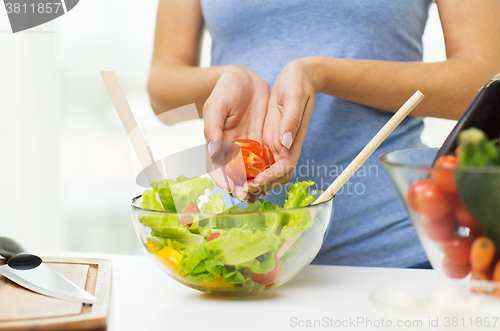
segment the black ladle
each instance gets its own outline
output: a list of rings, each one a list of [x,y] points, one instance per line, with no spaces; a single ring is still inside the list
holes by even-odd
[[[482,88],[468,109],[456,125],[438,152],[436,159],[443,155],[453,154],[458,145],[458,140],[459,134],[463,131],[473,127],[480,129],[487,135],[490,140],[499,138],[500,134],[500,74],[492,79],[487,85]]]

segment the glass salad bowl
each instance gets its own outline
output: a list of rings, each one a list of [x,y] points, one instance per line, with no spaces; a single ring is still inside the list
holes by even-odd
[[[332,211],[333,199],[319,204],[287,209],[275,209],[276,204],[282,206],[287,197],[284,190],[269,191],[266,197],[253,204],[242,204],[220,212],[206,212],[209,208],[205,208],[199,198],[200,211],[179,213],[155,210],[146,207],[151,197],[151,189],[131,200],[131,210],[134,227],[140,241],[156,264],[167,274],[184,285],[204,292],[221,295],[241,295],[260,292],[278,287],[293,278],[315,258],[322,244]],[[306,185],[303,189],[306,196],[319,197],[323,191]],[[221,192],[203,196],[210,202],[221,197]],[[288,249],[279,249],[293,243]],[[207,192],[216,192],[208,188]]]
[[[491,167],[475,168],[455,168],[448,166],[433,166],[438,150],[437,148],[421,148],[395,151],[381,155],[381,160],[400,196],[403,201],[423,247],[433,267],[444,280],[469,284],[474,292],[474,283],[477,291],[499,296],[499,283],[493,281],[495,266],[500,265],[498,252],[494,248],[499,246],[498,223],[491,215],[499,215],[487,205],[478,209],[477,203],[490,202],[495,199],[489,206],[500,206],[500,196],[498,189],[500,181],[500,168]],[[474,201],[473,209],[473,214],[468,207]],[[454,159],[453,155],[445,158]]]

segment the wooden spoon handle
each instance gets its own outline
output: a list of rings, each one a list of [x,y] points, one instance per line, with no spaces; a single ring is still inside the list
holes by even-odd
[[[101,71],[101,75],[117,112],[141,164],[147,178],[150,183],[162,180],[163,177],[152,156],[151,150],[138,126],[138,125],[129,105],[123,90],[114,71]]]
[[[356,171],[380,145],[387,137],[422,100],[424,96],[420,91],[416,91],[391,118],[372,139],[328,188],[312,205],[327,201],[333,198],[338,191],[349,179]],[[281,258],[284,254],[302,234],[304,232],[300,232],[297,236],[291,238],[286,241],[277,253],[278,258]],[[315,215],[314,208],[310,215],[313,219]]]

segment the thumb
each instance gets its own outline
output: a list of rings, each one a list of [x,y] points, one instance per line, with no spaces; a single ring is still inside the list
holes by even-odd
[[[220,145],[223,140],[223,129],[226,118],[225,117],[226,112],[223,111],[223,107],[220,103],[212,101],[210,97],[205,104],[203,109],[204,127],[204,133],[210,155],[212,157],[218,153],[220,149]]]
[[[290,149],[296,136],[298,130],[300,126],[307,101],[301,102],[296,99],[283,99],[283,107],[282,118],[280,126],[280,139],[281,143],[285,148]]]

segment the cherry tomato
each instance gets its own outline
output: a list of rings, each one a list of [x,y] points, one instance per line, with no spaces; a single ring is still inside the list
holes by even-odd
[[[266,164],[264,160],[253,152],[246,149],[241,149],[241,154],[242,152],[246,173],[246,178],[248,179],[252,179],[254,178],[263,171],[265,170]]]
[[[190,201],[190,202],[186,208],[185,211],[185,213],[200,213],[200,211],[198,207],[194,202]],[[189,227],[191,226],[193,222],[193,218],[190,216],[186,216],[181,216],[179,219],[179,221],[181,225],[188,225]]]
[[[250,151],[253,151],[260,147],[261,145],[260,143],[254,140],[248,139],[239,139],[235,141],[235,144],[239,145],[240,149],[246,149]]]
[[[463,238],[459,237],[455,237],[443,243],[443,246],[445,255],[452,264],[461,265],[469,263],[470,258],[470,254],[471,244],[472,244],[471,239],[467,237]]]
[[[422,218],[423,231],[427,236],[430,239],[437,242],[442,242],[452,238],[454,234],[456,227],[456,223],[451,214],[444,217],[438,218],[431,218],[427,216],[423,215]]]
[[[437,188],[434,184],[430,184],[422,187],[419,189],[414,201],[416,206],[415,211],[432,218],[438,218],[443,217],[451,213],[453,208],[454,202],[453,196],[446,193]]]
[[[280,267],[279,258],[275,255],[274,257],[276,265],[274,269],[268,273],[264,274],[259,274],[255,273],[253,274],[251,279],[255,282],[261,284],[267,284],[271,283],[276,279],[280,272]]]
[[[254,153],[263,159],[266,165],[265,167],[266,169],[270,167],[271,165],[275,163],[275,160],[273,154],[270,149],[264,146],[261,146],[254,151]]]
[[[220,235],[220,233],[216,232],[214,233],[212,233],[209,238],[208,241],[211,241],[217,239]]]
[[[471,229],[480,229],[480,228],[477,222],[474,217],[469,211],[465,205],[458,199],[457,200],[455,204],[454,213],[454,214],[457,221],[460,225],[467,227]]]
[[[437,159],[435,163],[435,168],[439,169],[432,169],[432,178],[436,186],[442,190],[448,193],[457,193],[457,187],[455,177],[455,170],[458,166],[458,158],[452,155],[444,155]]]
[[[466,277],[469,273],[471,269],[469,264],[467,263],[460,265],[455,264],[450,261],[449,259],[445,257],[442,263],[443,269],[446,275],[451,278],[456,279],[460,279]]]
[[[417,203],[416,199],[418,192],[419,192],[425,187],[429,185],[432,185],[432,180],[430,179],[421,179],[423,180],[418,180],[412,183],[408,189],[407,195],[407,199],[410,206],[415,212],[419,212]]]

